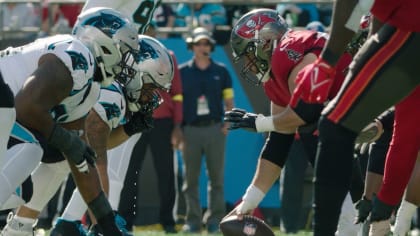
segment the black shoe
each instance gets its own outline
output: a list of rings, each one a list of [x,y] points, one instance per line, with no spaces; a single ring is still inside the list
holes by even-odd
[[[86,232],[81,223],[81,221],[70,221],[60,218],[59,218],[51,231],[50,236],[87,236]]]
[[[174,225],[164,225],[163,228],[166,234],[176,234],[177,232],[177,231]]]
[[[87,235],[88,236],[99,236],[103,235],[102,232],[102,231],[96,223],[95,225],[91,226]]]

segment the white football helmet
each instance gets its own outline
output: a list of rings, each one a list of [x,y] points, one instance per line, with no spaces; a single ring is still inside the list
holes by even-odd
[[[139,52],[135,56],[136,63],[135,67],[137,71],[135,78],[131,79],[131,81],[126,81],[127,86],[125,86],[127,99],[129,101],[128,106],[131,111],[139,110],[145,104],[141,104],[137,101],[141,97],[141,92],[153,92],[148,90],[137,90],[129,89],[130,85],[140,83],[137,81],[140,77],[143,84],[152,84],[156,87],[165,91],[169,91],[174,74],[174,63],[171,55],[164,45],[154,38],[144,35],[138,35]],[[160,99],[157,92],[149,97],[157,97],[151,102],[157,103]],[[156,105],[147,104],[153,107]],[[130,86],[135,88],[136,86]]]
[[[80,40],[89,48],[94,56],[103,78],[101,82],[103,86],[108,86],[112,81],[120,79],[120,76],[129,77],[133,77],[136,72],[132,67],[134,63],[133,59],[129,59],[131,54],[137,53],[138,49],[137,30],[125,16],[118,12],[110,8],[94,7],[80,14],[73,28],[72,34],[76,36]],[[133,64],[129,64],[130,60]]]
[[[230,39],[233,52],[233,56],[234,62],[237,62],[244,57],[248,57],[248,62],[241,71],[241,76],[253,82],[258,85],[267,81],[269,78],[271,67],[271,56],[274,48],[278,42],[289,29],[289,28],[285,20],[275,10],[262,8],[253,10],[242,16],[236,23],[233,28]],[[252,76],[248,74],[255,74]]]

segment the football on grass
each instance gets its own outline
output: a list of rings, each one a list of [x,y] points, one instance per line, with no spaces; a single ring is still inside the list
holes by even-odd
[[[274,232],[271,230],[270,226],[260,219],[254,216],[250,215],[244,215],[242,220],[239,220],[237,215],[231,215],[221,221],[219,226],[221,231],[224,236],[274,236]]]

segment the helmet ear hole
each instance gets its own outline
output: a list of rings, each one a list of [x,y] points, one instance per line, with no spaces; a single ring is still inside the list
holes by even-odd
[[[110,54],[112,53],[108,50],[109,49],[104,46],[101,46],[102,49],[104,53],[109,54]]]

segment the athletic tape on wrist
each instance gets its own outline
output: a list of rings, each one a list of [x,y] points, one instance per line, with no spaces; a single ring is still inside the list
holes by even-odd
[[[243,201],[253,205],[256,207],[258,206],[265,196],[265,193],[259,189],[259,188],[254,185],[250,185],[247,189],[246,192],[242,198]]]
[[[273,118],[270,116],[267,117],[260,114],[259,114],[256,119],[255,124],[257,132],[264,132],[275,131],[275,128]]]

